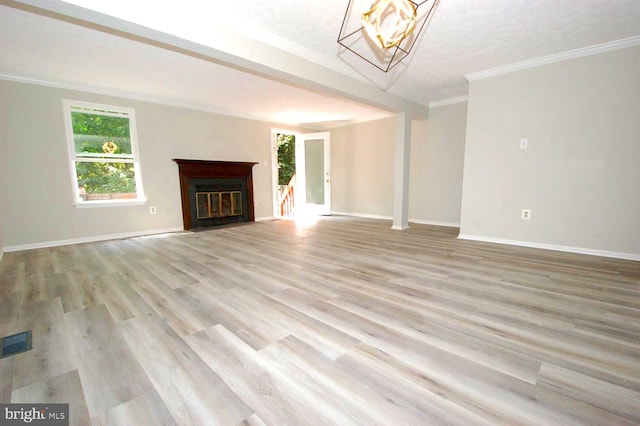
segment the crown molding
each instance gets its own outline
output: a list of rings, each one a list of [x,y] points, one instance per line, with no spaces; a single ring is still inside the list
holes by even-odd
[[[59,0],[12,0],[9,6],[101,31],[216,63],[304,89],[342,98],[383,110],[398,112],[407,112],[418,118],[426,117],[428,110],[427,106],[385,91],[371,84],[325,66],[321,66],[290,51],[280,49],[262,40],[257,40],[249,35],[230,30],[224,26],[215,26],[206,38],[213,35],[226,43],[213,45],[200,37],[185,38],[92,10],[87,9]]]
[[[297,127],[295,128],[319,131],[328,130],[334,128],[366,122],[389,118],[393,113],[380,117],[372,119],[360,119],[348,120],[340,124],[325,126],[322,122],[314,123],[301,123],[285,122],[274,120],[268,117],[263,117],[227,109],[215,108],[193,103],[177,102],[169,99],[145,95],[138,94],[131,92],[94,86],[76,84],[18,75],[11,74],[0,72],[0,80],[10,81],[20,83],[66,90],[71,90],[86,93],[120,98],[124,99],[180,108],[210,113],[219,115],[256,121],[282,126]]]
[[[454,97],[436,101],[429,103],[429,108],[439,107],[458,103],[467,102],[468,100],[468,95],[466,95],[462,96]]]
[[[193,103],[177,102],[169,99],[114,89],[80,84],[56,81],[28,76],[23,76],[0,72],[0,80],[3,80],[66,90],[70,90],[87,93],[121,98],[125,99],[181,108],[240,118],[269,123],[291,126],[300,127],[300,123],[293,123],[279,122],[267,117],[263,117],[231,110],[211,107]]]
[[[526,69],[583,57],[636,46],[640,45],[640,36],[636,36],[614,41],[594,45],[583,48],[537,58],[497,67],[474,73],[466,74],[465,77],[468,81],[472,81],[500,75]]]

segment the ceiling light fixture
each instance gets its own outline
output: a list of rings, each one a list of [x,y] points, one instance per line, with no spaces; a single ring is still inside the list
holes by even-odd
[[[406,58],[415,44],[439,0],[414,1],[410,0],[375,0],[371,5],[370,0],[350,0],[344,18],[338,39],[338,43],[385,73]]]
[[[370,10],[362,14],[361,22],[365,31],[367,36],[373,41],[379,43],[381,48],[386,49],[399,45],[404,38],[410,35],[415,27],[417,8],[415,4],[408,0],[376,0],[372,5]]]

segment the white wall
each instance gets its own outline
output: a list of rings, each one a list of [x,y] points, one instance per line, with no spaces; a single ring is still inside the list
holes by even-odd
[[[331,129],[332,212],[357,214],[391,218],[393,211],[393,193],[394,187],[393,176],[394,158],[395,118],[387,118],[379,120],[372,121]]]
[[[270,155],[271,126],[266,123],[191,110],[87,93],[5,81],[0,81],[0,229],[5,249],[29,245],[128,233],[142,233],[166,229],[183,228],[182,220],[177,165],[171,160],[175,158],[264,162],[253,167],[256,218],[273,216]],[[72,204],[71,180],[67,154],[62,103],[63,98],[135,108],[143,181],[148,203],[142,206],[77,209]],[[149,215],[149,205],[157,207],[157,215]]]
[[[460,222],[460,212],[467,103],[463,102],[430,109],[430,116],[428,120],[412,122],[411,162],[409,217],[411,222],[458,226]],[[332,210],[336,212],[377,217],[391,218],[393,213],[395,118],[388,118],[369,122],[346,126],[332,130]]]
[[[640,82],[640,46],[543,66],[470,82],[461,222],[461,234],[467,236],[602,251],[620,254],[640,254]],[[532,208],[532,218],[528,221],[520,220],[522,208]],[[529,150],[519,150],[520,138],[529,138]]]
[[[410,194],[409,217],[411,222],[432,223],[459,227],[462,193],[462,183],[465,137],[467,106],[466,101],[453,104],[430,108],[428,121],[414,121],[412,129]]]

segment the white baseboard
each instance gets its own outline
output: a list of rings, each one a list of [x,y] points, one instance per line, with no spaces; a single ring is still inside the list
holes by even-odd
[[[377,215],[361,213],[356,213],[342,212],[332,211],[331,213],[334,215],[348,216],[372,219],[390,220],[394,220],[392,216]]]
[[[172,228],[141,231],[106,235],[102,235],[62,240],[44,242],[21,245],[3,247],[4,252],[11,252],[60,246],[95,242],[108,240],[130,238],[156,234],[170,233],[174,232],[183,231],[182,226],[177,228]]]
[[[410,226],[406,225],[400,225],[398,226],[394,225],[390,228],[393,230],[397,230],[401,231],[403,230],[410,229]]]
[[[411,219],[410,217],[409,222],[412,223],[437,226],[448,227],[458,228],[460,227],[460,223],[443,222],[435,221],[430,221],[415,219]]]
[[[377,215],[361,213],[341,212],[336,211],[332,211],[332,214],[337,215],[345,216],[358,217],[372,219],[389,220],[393,220],[392,216]],[[428,221],[409,218],[409,223],[421,224],[438,226],[459,228],[461,224],[457,223],[445,222],[432,221]]]
[[[503,239],[479,236],[471,235],[461,234],[457,237],[460,239],[485,242],[509,245],[533,248],[581,254],[611,258],[636,261],[640,261],[640,254],[626,253],[575,247],[550,244],[523,241]]]

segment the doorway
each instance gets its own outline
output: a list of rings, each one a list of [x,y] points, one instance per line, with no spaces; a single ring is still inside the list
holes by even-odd
[[[284,217],[330,215],[331,186],[330,169],[330,134],[326,132],[304,134],[292,132],[272,130],[273,181],[274,193],[274,216],[280,218]]]

